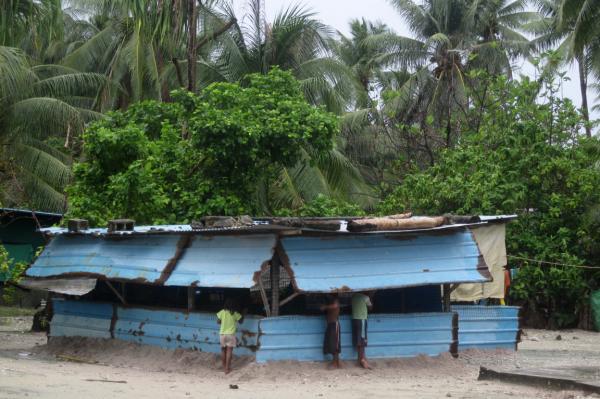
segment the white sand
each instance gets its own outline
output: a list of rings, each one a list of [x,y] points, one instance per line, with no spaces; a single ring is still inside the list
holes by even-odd
[[[110,340],[66,339],[53,340],[48,346],[44,334],[22,333],[2,327],[0,334],[0,399],[29,397],[90,399],[147,397],[176,398],[299,398],[446,398],[568,398],[591,397],[578,392],[560,392],[491,381],[477,381],[479,365],[502,367],[579,364],[584,361],[586,365],[600,364],[600,334],[580,331],[561,332],[562,340],[554,340],[558,333],[530,330],[518,353],[500,351],[492,352],[469,351],[456,360],[448,355],[435,358],[422,357],[396,360],[374,360],[375,370],[366,372],[348,361],[342,370],[328,371],[322,363],[281,362],[261,365],[242,358],[235,359],[233,373],[226,376],[219,370],[220,360],[214,355],[181,350],[173,351]],[[57,355],[61,358],[82,359],[95,364],[58,360]],[[238,389],[231,389],[230,384],[237,385]]]

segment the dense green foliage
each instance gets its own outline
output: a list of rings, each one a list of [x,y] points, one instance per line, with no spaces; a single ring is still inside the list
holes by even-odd
[[[394,213],[410,210],[419,213],[502,214],[519,213],[519,219],[508,226],[507,246],[509,254],[519,257],[571,264],[600,265],[599,259],[587,244],[586,236],[597,235],[596,227],[589,224],[589,213],[600,204],[600,144],[599,140],[580,138],[582,119],[569,101],[556,98],[552,84],[547,86],[541,95],[545,102],[537,101],[540,84],[526,79],[521,83],[509,82],[504,78],[498,78],[491,84],[482,115],[477,115],[481,122],[476,130],[466,132],[463,142],[452,150],[444,150],[435,165],[422,172],[415,170],[406,174],[401,183],[382,205],[381,212]],[[526,301],[547,317],[552,325],[560,327],[573,324],[578,319],[575,311],[584,304],[594,276],[574,267],[549,267],[516,259],[508,259],[511,265],[520,267],[512,288],[512,294],[515,299]]]
[[[296,210],[286,209],[287,208],[275,210],[278,216],[290,216],[313,217],[328,217],[351,216],[365,216],[367,213],[359,206],[355,204],[340,200],[333,199],[321,194],[305,204],[300,208]]]
[[[280,166],[292,166],[299,160],[302,150],[308,148],[319,153],[330,150],[337,127],[337,117],[311,105],[304,100],[297,81],[287,72],[274,69],[266,75],[248,75],[246,86],[230,83],[219,83],[208,86],[200,96],[183,91],[173,93],[174,103],[148,101],[133,105],[127,111],[110,113],[106,118],[90,126],[84,136],[85,144],[84,161],[74,166],[75,182],[69,189],[70,214],[87,218],[94,224],[104,224],[109,218],[132,217],[139,223],[166,223],[185,222],[210,214],[236,215],[256,212],[258,206],[256,198],[257,182],[274,178]]]
[[[2,275],[5,286],[2,293],[2,302],[9,305],[13,303],[16,296],[16,289],[14,285],[20,281],[24,272],[27,267],[26,263],[19,262],[15,263],[9,256],[8,252],[0,242],[0,277]]]
[[[76,147],[76,138],[84,129],[87,122],[98,118],[102,115],[93,111],[90,106],[99,88],[105,80],[103,76],[90,73],[82,73],[75,70],[54,65],[32,65],[24,52],[16,48],[0,46],[0,182],[5,182],[8,187],[1,193],[5,197],[17,198],[21,204],[45,210],[60,210],[65,208],[64,187],[71,177],[69,152]],[[59,150],[52,145],[52,140],[59,140]]]

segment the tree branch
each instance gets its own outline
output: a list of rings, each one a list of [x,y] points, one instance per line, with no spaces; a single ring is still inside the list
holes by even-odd
[[[209,42],[215,39],[224,33],[234,25],[237,21],[237,19],[233,18],[231,20],[224,25],[219,29],[213,32],[212,34],[204,36],[202,39],[200,39],[196,45],[196,51],[197,51]]]

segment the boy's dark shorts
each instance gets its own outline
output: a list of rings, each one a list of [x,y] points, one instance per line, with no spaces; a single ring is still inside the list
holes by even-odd
[[[341,340],[340,327],[339,322],[333,322],[327,324],[324,338],[323,351],[324,354],[339,354],[341,351]]]
[[[352,342],[355,347],[366,347],[368,339],[367,338],[367,320],[356,319],[352,319]]]

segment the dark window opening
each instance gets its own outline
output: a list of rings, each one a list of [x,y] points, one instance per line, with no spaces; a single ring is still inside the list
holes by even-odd
[[[373,307],[369,313],[403,313],[436,312],[442,311],[442,298],[440,285],[425,286],[378,290],[373,295]],[[134,306],[169,309],[188,310],[188,287],[178,286],[158,286],[145,284],[112,282],[110,284],[124,297],[128,306]],[[205,287],[190,287],[193,291],[193,311],[208,312],[216,312],[222,309],[225,300],[229,298],[234,299],[239,311],[245,311],[249,314],[260,315],[266,315],[259,287],[254,287],[250,289]],[[320,306],[326,302],[329,293],[300,294],[280,308],[280,315],[323,315]],[[106,282],[99,280],[94,290],[80,298],[83,300],[120,303],[119,298]],[[351,314],[351,304],[352,292],[337,293],[341,306],[341,314]],[[280,288],[280,301],[284,300],[295,292],[289,283],[284,287]],[[264,289],[270,305],[272,294],[270,289]]]

